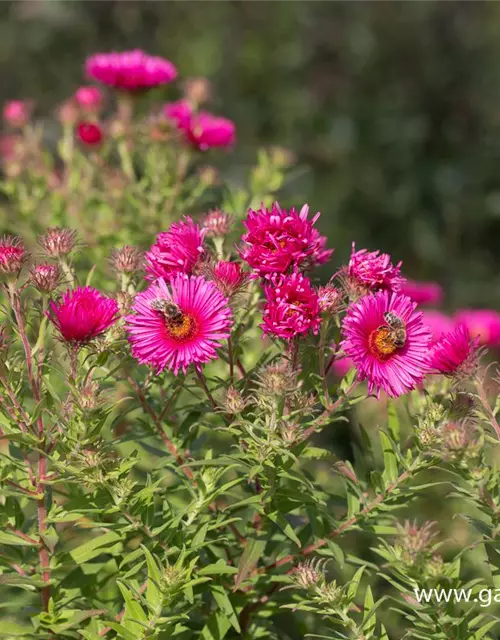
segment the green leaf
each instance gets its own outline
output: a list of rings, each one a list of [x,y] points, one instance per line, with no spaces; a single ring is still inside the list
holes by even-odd
[[[236,567],[228,565],[223,559],[219,559],[216,563],[210,564],[200,569],[197,574],[201,576],[210,575],[215,575],[234,574],[238,572],[238,570]]]
[[[110,531],[81,545],[70,551],[70,555],[77,564],[81,564],[88,561],[93,558],[98,556],[102,553],[111,553],[109,546],[120,541],[121,539],[120,535],[116,532]]]
[[[0,637],[5,637],[9,638],[14,637],[19,637],[24,638],[32,636],[35,634],[33,627],[29,626],[22,626],[14,623],[6,622],[3,618],[0,627]]]
[[[148,583],[146,593],[146,601],[158,615],[161,610],[161,606],[163,598],[160,590],[161,578],[162,578],[160,570],[156,561],[152,555],[146,547],[142,546],[146,559],[148,570]]]
[[[121,592],[125,602],[125,612],[122,621],[123,626],[129,631],[142,635],[144,628],[144,624],[146,624],[148,619],[142,607],[136,599],[133,594],[122,582],[117,582],[118,586]]]
[[[366,565],[363,565],[357,570],[352,579],[349,583],[347,589],[347,595],[350,601],[354,600],[361,580],[362,575],[366,568]]]
[[[267,514],[267,517],[279,527],[287,537],[291,540],[300,548],[301,544],[299,539],[290,523],[286,519],[284,515],[278,512],[273,512],[275,513]]]
[[[400,425],[399,418],[397,413],[396,406],[393,400],[388,400],[388,430],[391,437],[395,443],[400,443]]]
[[[238,564],[238,572],[235,578],[234,591],[236,591],[248,576],[256,565],[259,559],[264,553],[267,543],[266,539],[248,538],[247,544]]]
[[[227,633],[231,627],[231,623],[222,611],[216,611],[209,619],[201,633],[201,637],[205,640],[223,640]]]
[[[122,625],[113,621],[106,622],[106,626],[109,626],[110,628],[118,633],[118,637],[123,638],[126,640],[137,640],[138,636],[134,633],[128,630]]]
[[[0,531],[0,544],[4,544],[14,546],[31,546],[33,547],[38,545],[36,543],[32,543],[18,536],[13,533],[2,531]]]
[[[384,432],[380,431],[380,437],[384,458],[384,471],[382,476],[386,484],[394,482],[398,477],[398,462],[397,457],[394,451],[392,443],[388,436]]]
[[[211,585],[210,590],[219,608],[224,614],[238,634],[242,632],[239,623],[238,618],[230,599],[223,586],[219,585]]]

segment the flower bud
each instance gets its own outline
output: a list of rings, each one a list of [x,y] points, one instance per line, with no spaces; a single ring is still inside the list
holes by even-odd
[[[97,113],[101,108],[103,101],[103,95],[101,89],[95,86],[81,86],[75,93],[74,98],[79,107],[84,111],[88,113]]]
[[[234,220],[232,216],[218,209],[210,210],[203,220],[203,227],[206,231],[206,235],[209,237],[225,237],[230,231],[233,225]]]
[[[222,403],[222,408],[223,406],[225,412],[229,414],[240,414],[244,410],[247,405],[247,402],[239,391],[233,386],[229,386],[225,393]]]
[[[68,99],[59,106],[57,110],[57,117],[59,122],[64,126],[71,126],[75,125],[79,117],[78,108],[74,100],[72,99]]]
[[[102,129],[99,124],[92,122],[82,122],[78,124],[77,131],[77,135],[80,141],[85,145],[91,147],[99,146],[102,142],[104,137]]]
[[[28,255],[20,238],[16,236],[6,236],[0,239],[0,273],[17,276],[21,270],[28,257]]]
[[[184,84],[184,95],[187,100],[194,105],[198,106],[210,100],[212,92],[212,87],[210,82],[206,78],[200,77],[195,78],[188,78]]]
[[[22,100],[12,100],[4,104],[3,111],[3,118],[6,124],[14,128],[22,128],[29,122],[32,110],[32,104],[30,101]]]
[[[400,558],[409,565],[413,565],[422,560],[431,549],[435,542],[437,534],[435,527],[436,523],[429,521],[420,526],[414,521],[406,520],[403,525],[397,523],[397,527],[400,539],[395,546],[395,551]]]
[[[341,310],[343,299],[342,292],[337,288],[331,285],[327,285],[319,288],[318,295],[320,310],[327,315],[336,315]]]
[[[143,254],[134,246],[127,245],[121,248],[113,250],[110,259],[112,266],[117,273],[134,274],[140,269],[143,259]]]
[[[46,233],[38,238],[38,242],[44,251],[46,255],[54,258],[58,258],[66,256],[75,248],[77,241],[77,232],[73,230],[56,227],[46,229]]]
[[[200,181],[207,187],[216,185],[219,181],[219,175],[217,169],[214,167],[208,166],[200,168],[198,173]]]
[[[48,263],[46,264],[40,264],[35,266],[30,269],[30,283],[41,293],[50,293],[54,291],[60,283],[61,277],[59,266],[55,264]]]

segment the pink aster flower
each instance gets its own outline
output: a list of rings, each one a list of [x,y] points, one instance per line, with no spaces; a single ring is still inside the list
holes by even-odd
[[[318,212],[312,219],[308,219],[309,207],[305,204],[298,213],[295,208],[289,210],[281,209],[277,201],[270,210],[263,208],[256,211],[250,208],[245,224],[247,231],[242,237],[243,244],[239,251],[241,256],[260,276],[264,277],[270,274],[284,274],[295,268],[303,268],[325,263],[331,256],[333,250],[325,249],[326,237],[320,235],[319,231],[314,226],[320,215]]]
[[[232,313],[227,300],[220,292],[213,283],[206,280],[201,276],[187,276],[183,274],[175,274],[168,285],[161,277],[144,292],[137,295],[133,307],[135,313],[127,317],[127,328],[133,356],[141,363],[151,365],[158,373],[168,367],[176,376],[180,369],[185,373],[190,364],[198,366],[218,357],[216,351],[221,345],[221,341],[229,337],[232,320]]]
[[[0,273],[11,275],[18,275],[28,257],[28,255],[20,238],[16,236],[6,236],[0,239]]]
[[[456,323],[463,324],[468,328],[470,338],[474,339],[478,336],[480,344],[490,346],[500,346],[500,313],[487,309],[470,309],[458,311],[455,316]]]
[[[174,123],[177,129],[184,131],[189,127],[194,111],[192,104],[187,99],[181,99],[177,101],[165,104],[163,108],[163,113],[166,118]]]
[[[88,113],[95,113],[99,111],[103,102],[103,95],[101,89],[95,86],[82,86],[76,90],[74,97],[77,104],[82,110]]]
[[[351,257],[347,269],[347,278],[349,289],[354,291],[357,295],[379,290],[398,291],[404,282],[404,278],[400,275],[401,262],[394,266],[389,255],[376,251],[370,252],[366,249],[357,250],[353,241]]]
[[[452,318],[439,311],[433,310],[425,310],[423,313],[423,322],[430,328],[433,341],[438,340],[442,335],[451,331],[455,328],[456,324]]]
[[[436,372],[451,376],[465,377],[469,377],[473,375],[477,369],[479,360],[479,353],[478,348],[479,338],[471,340],[466,325],[460,324],[453,331],[442,336],[433,346],[429,355],[429,365],[431,369]]]
[[[89,122],[82,122],[78,124],[77,130],[77,134],[80,141],[87,146],[91,147],[100,145],[103,139],[103,132],[101,127],[97,123]]]
[[[168,280],[177,273],[192,274],[196,266],[200,263],[205,251],[203,243],[206,232],[193,222],[191,218],[186,216],[179,222],[171,225],[169,231],[160,233],[157,237],[157,241],[145,255],[147,279],[152,280],[162,277]]]
[[[25,126],[29,122],[33,106],[31,101],[23,100],[11,100],[13,101],[6,102],[3,107],[3,120],[9,125],[16,128],[20,128]]]
[[[226,147],[232,145],[235,141],[235,124],[229,119],[217,116],[205,111],[195,112],[191,103],[187,99],[182,99],[172,103],[165,104],[163,111],[166,118],[172,121],[178,130],[183,133],[187,141],[195,147],[203,151],[216,147]]]
[[[266,333],[288,340],[292,339],[297,336],[306,334],[310,331],[317,334],[321,321],[321,315],[318,296],[309,279],[300,273],[293,274],[274,279],[271,283],[265,286],[266,303],[264,309],[262,329]]]
[[[91,56],[87,59],[85,67],[87,76],[102,83],[124,91],[135,92],[149,89],[172,82],[177,75],[177,70],[171,62],[163,58],[149,55],[138,49],[133,51],[123,52],[99,53]]]
[[[331,368],[335,375],[339,377],[344,377],[350,370],[354,365],[352,359],[348,357],[337,357],[334,361]]]
[[[209,267],[208,274],[218,288],[225,296],[230,297],[242,290],[253,277],[251,273],[244,271],[240,263],[236,262],[221,260],[214,265]]]
[[[409,297],[418,304],[438,304],[442,301],[443,295],[443,291],[441,286],[434,282],[422,282],[407,280],[401,284],[399,291]]]
[[[116,321],[118,310],[117,302],[113,299],[109,298],[96,289],[88,287],[72,289],[68,289],[59,300],[51,303],[47,315],[60,332],[62,338],[67,342],[77,345],[85,344],[105,331]]]
[[[417,387],[422,381],[428,370],[427,358],[431,339],[430,329],[423,324],[422,313],[414,311],[417,305],[406,296],[388,291],[381,291],[374,294],[364,296],[350,306],[343,321],[343,332],[344,338],[341,345],[346,355],[352,359],[358,372],[358,379],[367,380],[369,393],[375,392],[378,398],[381,390],[385,390],[391,397],[397,397]]]

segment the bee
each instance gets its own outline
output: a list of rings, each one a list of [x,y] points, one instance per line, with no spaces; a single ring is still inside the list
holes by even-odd
[[[178,322],[183,318],[183,313],[179,306],[175,303],[171,301],[163,299],[157,299],[152,301],[151,308],[162,313],[167,320],[174,323]]]
[[[384,319],[387,325],[391,331],[391,338],[395,346],[399,348],[403,347],[405,345],[407,336],[406,332],[406,328],[404,323],[395,313],[391,312],[385,312],[384,315]]]

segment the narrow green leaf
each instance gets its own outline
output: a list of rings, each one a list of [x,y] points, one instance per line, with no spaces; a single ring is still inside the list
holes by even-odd
[[[201,633],[201,637],[205,640],[223,640],[227,633],[231,627],[231,623],[225,615],[220,610],[211,615]]]
[[[120,535],[114,531],[110,531],[81,545],[70,551],[70,555],[77,564],[81,564],[88,561],[92,558],[96,557],[102,553],[110,553],[110,549],[109,546],[120,541],[121,539]]]
[[[384,458],[384,471],[382,476],[386,484],[394,482],[398,476],[398,461],[391,442],[387,435],[381,431],[380,433],[380,437]]]
[[[397,413],[396,406],[393,400],[389,400],[388,405],[388,430],[391,437],[396,443],[400,443],[400,425],[399,418]]]
[[[347,590],[347,595],[350,601],[354,600],[363,574],[366,568],[366,565],[363,565],[357,570],[352,579],[349,583]]]
[[[259,559],[264,553],[267,541],[263,539],[249,538],[247,544],[238,564],[238,572],[235,578],[234,592],[237,590],[251,572],[257,563]]]
[[[290,523],[286,519],[284,515],[278,512],[273,512],[275,513],[267,514],[267,517],[279,527],[287,537],[291,540],[300,548],[301,544],[299,539]]]
[[[239,623],[236,613],[229,597],[222,585],[211,585],[210,590],[219,608],[224,614],[238,634],[242,632]]]

